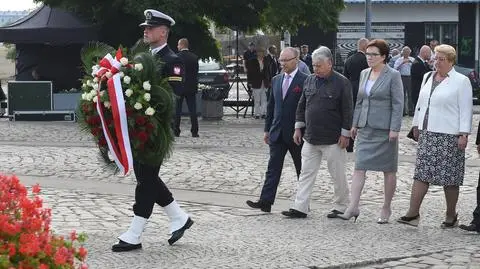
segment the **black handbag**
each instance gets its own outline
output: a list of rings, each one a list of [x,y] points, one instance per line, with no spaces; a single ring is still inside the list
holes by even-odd
[[[414,140],[416,142],[418,142],[418,139],[415,139],[413,129],[414,131],[414,127],[412,127],[407,135],[407,138]]]
[[[407,135],[407,138],[414,140],[416,142],[418,142],[418,139],[415,139],[413,129],[414,131],[414,127],[412,127]],[[430,71],[427,76],[425,82],[426,83],[428,81],[431,76],[433,72],[431,71]],[[422,86],[423,88],[423,85]]]

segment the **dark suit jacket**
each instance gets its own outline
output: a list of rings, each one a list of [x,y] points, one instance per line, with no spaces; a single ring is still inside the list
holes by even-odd
[[[424,74],[430,71],[432,71],[427,63],[424,63],[417,55],[414,62],[411,67],[411,87],[412,95],[416,95],[418,100],[418,94],[420,91],[423,78]],[[415,102],[416,104],[416,99]]]
[[[167,79],[174,93],[178,95],[182,92],[183,88],[184,78],[185,73],[184,72],[184,65],[181,59],[170,49],[168,45],[167,45],[156,53],[156,57],[159,57],[164,64],[160,72],[163,77]]]
[[[313,62],[311,54],[308,54],[301,58],[301,59],[308,67],[311,73],[313,73]]]
[[[263,71],[264,70],[260,70],[260,64],[257,58],[255,58],[247,61],[247,81],[251,88],[257,89],[261,88],[262,84],[262,81],[263,83],[265,79],[265,75]]]
[[[179,94],[184,95],[189,95],[196,94],[198,86],[198,73],[199,67],[198,60],[198,56],[188,50],[182,50],[177,54],[183,62],[185,67],[185,79],[183,91]]]
[[[364,53],[357,51],[349,57],[347,59],[344,66],[344,75],[349,79],[352,86],[353,101],[354,107],[356,102],[359,87],[360,75],[361,71],[369,67]]]
[[[264,58],[264,69],[263,69],[265,80],[264,78],[265,87],[270,89],[271,85],[271,81],[273,77],[279,73],[279,69],[280,69],[278,61],[275,59],[269,54],[267,54]]]
[[[287,143],[293,142],[293,138],[295,122],[295,113],[298,102],[302,94],[304,81],[308,76],[298,70],[291,83],[284,100],[283,98],[282,87],[284,74],[282,73],[276,76],[272,80],[272,88],[268,102],[267,109],[267,113],[264,132],[269,132],[269,138],[271,143],[279,142],[280,139]]]

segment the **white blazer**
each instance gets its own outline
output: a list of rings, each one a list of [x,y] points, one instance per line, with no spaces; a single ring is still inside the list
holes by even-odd
[[[426,111],[430,100],[427,130],[433,132],[457,135],[460,133],[471,133],[473,108],[472,91],[471,83],[467,77],[457,72],[452,68],[448,75],[435,89],[430,98],[433,79],[435,75],[435,71],[433,71],[427,82],[426,79],[429,73],[425,74],[423,80],[413,120],[413,126],[418,126],[418,130],[423,130],[423,123]]]

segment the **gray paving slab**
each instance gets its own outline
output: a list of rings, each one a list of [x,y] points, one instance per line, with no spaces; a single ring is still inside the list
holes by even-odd
[[[161,169],[160,176],[172,189],[176,197],[195,220],[195,224],[178,245],[171,247],[167,244],[168,223],[160,209],[156,208],[145,232],[143,250],[132,253],[111,253],[110,248],[117,235],[125,230],[130,221],[135,178],[131,175],[125,177],[113,175],[99,163],[96,150],[88,135],[81,132],[75,123],[13,122],[0,120],[0,172],[17,173],[25,184],[30,185],[39,182],[43,188],[42,195],[53,212],[52,224],[58,233],[67,233],[73,229],[88,232],[89,263],[91,268],[370,268],[425,268],[462,266],[475,269],[480,259],[479,236],[465,233],[458,229],[444,230],[438,228],[443,219],[445,205],[442,188],[432,187],[424,202],[420,227],[414,228],[398,224],[393,221],[404,213],[408,205],[415,159],[415,143],[405,138],[412,118],[405,118],[400,136],[400,157],[397,190],[394,200],[392,222],[387,225],[377,225],[375,221],[383,199],[383,175],[369,172],[361,203],[361,215],[357,223],[327,219],[324,215],[329,211],[332,189],[330,178],[323,163],[313,192],[312,211],[306,220],[285,220],[279,213],[289,207],[295,191],[296,177],[290,158],[286,158],[278,199],[271,214],[263,214],[245,207],[245,199],[256,199],[263,183],[269,148],[262,143],[263,127],[262,121],[246,118],[225,117],[222,121],[214,122],[200,121],[200,139],[190,138],[188,131],[176,140],[174,153]],[[458,206],[460,221],[464,223],[470,221],[475,199],[475,191],[480,163],[474,144],[476,134],[472,134],[467,151],[467,168]],[[348,154],[347,173],[352,174],[354,155]],[[190,130],[186,120],[182,125],[182,130]],[[480,116],[474,115],[474,131]]]

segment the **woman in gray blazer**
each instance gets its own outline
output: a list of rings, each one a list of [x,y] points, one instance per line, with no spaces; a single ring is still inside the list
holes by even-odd
[[[338,216],[343,219],[357,218],[359,214],[359,204],[360,196],[364,186],[366,171],[384,171],[384,185],[385,199],[377,223],[382,224],[387,223],[391,214],[391,203],[396,187],[396,175],[398,163],[398,135],[401,126],[403,109],[403,88],[400,73],[390,67],[386,63],[389,53],[389,47],[385,40],[377,39],[372,41],[367,45],[366,56],[369,67],[361,72],[357,100],[354,113],[351,132],[352,138],[356,139],[356,155],[355,168],[352,178],[350,204],[346,211]]]

